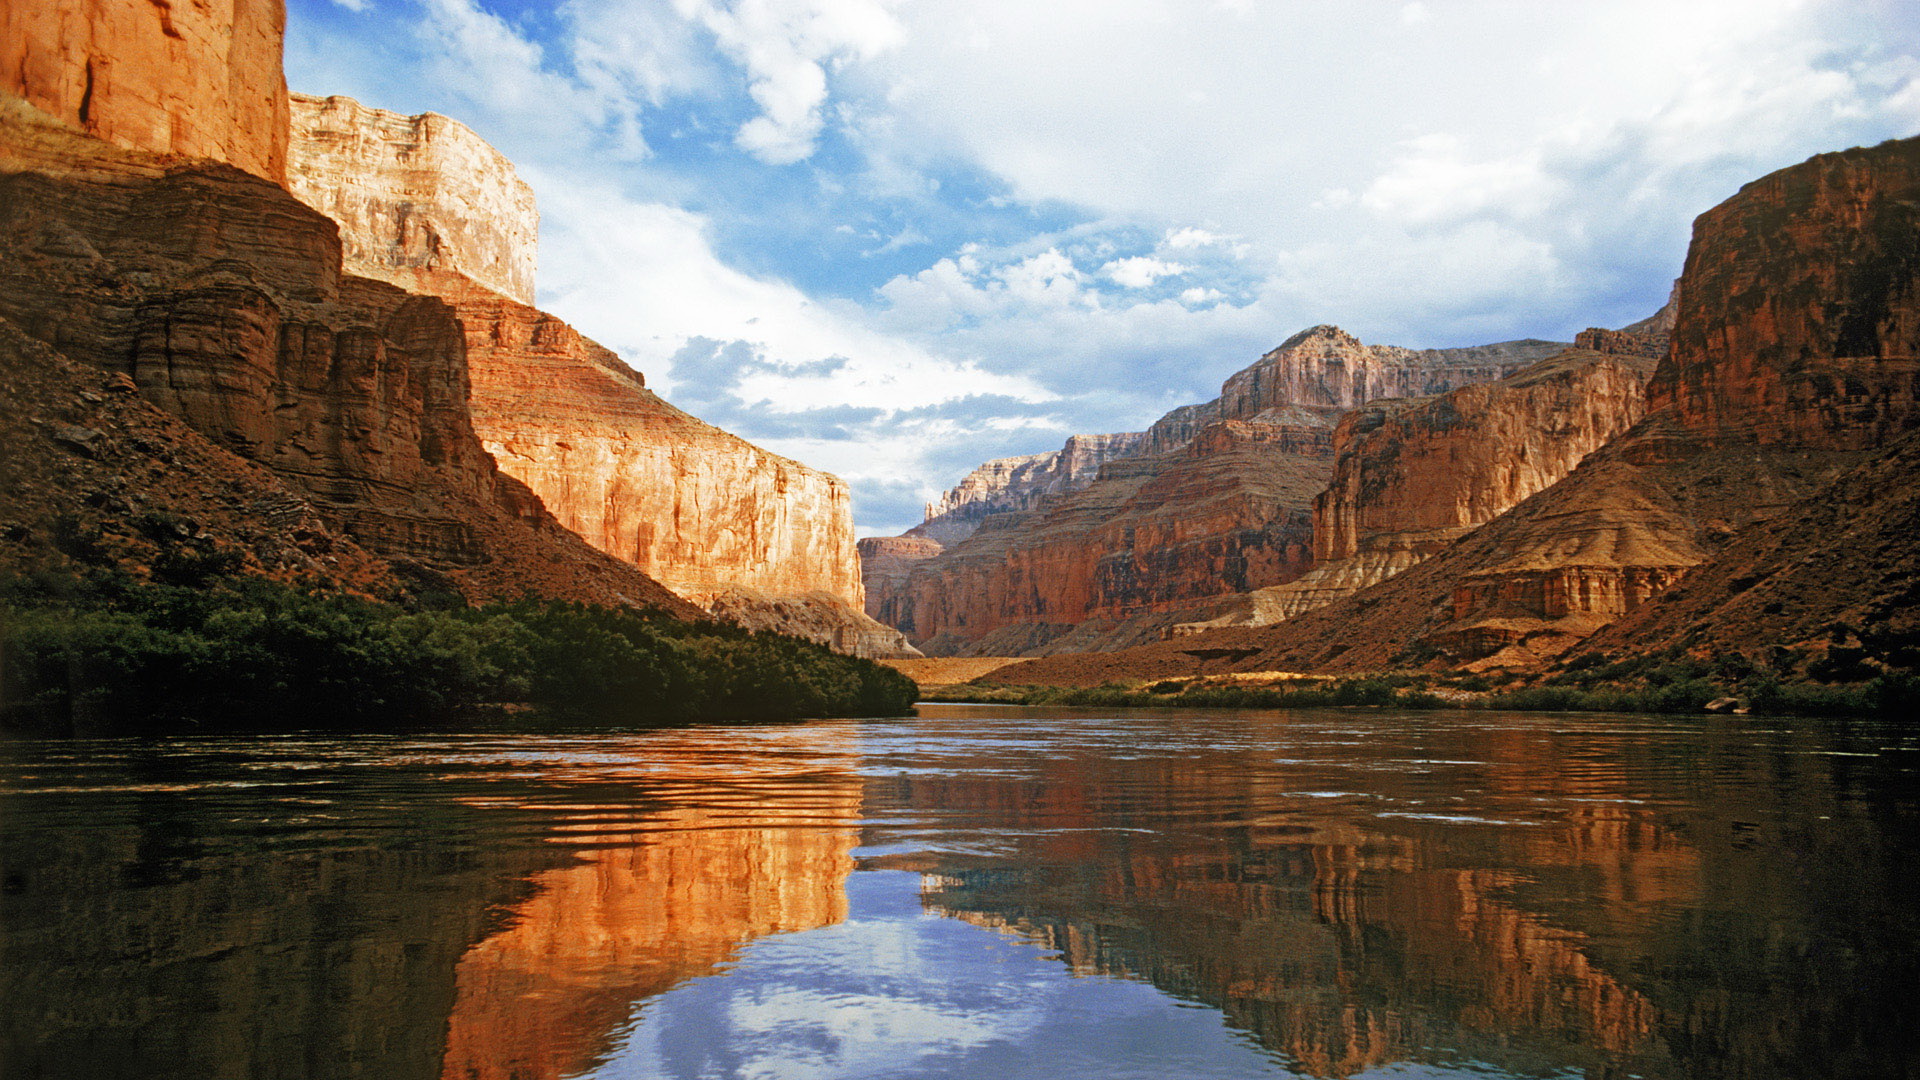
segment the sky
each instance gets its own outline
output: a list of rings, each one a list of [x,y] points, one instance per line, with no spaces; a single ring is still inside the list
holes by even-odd
[[[1069,433],[1140,430],[1170,408],[1215,397],[1222,381],[1301,328],[1333,322],[1369,343],[1442,348],[1624,325],[1658,309],[1680,270],[1693,218],[1753,179],[1817,153],[1920,134],[1920,3],[1886,0],[288,0],[289,87],[406,113],[437,111],[466,123],[509,157],[540,200],[539,304],[623,356],[668,400],[707,421],[849,481],[860,535],[891,535],[919,522],[923,505],[985,459],[1057,449]]]

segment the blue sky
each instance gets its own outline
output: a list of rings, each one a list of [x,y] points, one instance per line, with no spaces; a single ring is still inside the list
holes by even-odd
[[[1680,269],[1692,218],[1755,177],[1818,152],[1920,133],[1920,9],[1902,0],[1616,0],[1566,4],[1524,0],[463,0],[289,0],[286,67],[292,89],[461,119],[512,158],[541,200],[540,303],[631,361],[666,398],[729,430],[849,480],[863,536],[917,523],[921,505],[985,458],[1055,449],[1069,433],[1140,429],[1170,407],[1214,397],[1223,379],[1305,325],[1335,322],[1366,341],[1427,347],[1570,335],[1589,325],[1621,325],[1654,311]]]

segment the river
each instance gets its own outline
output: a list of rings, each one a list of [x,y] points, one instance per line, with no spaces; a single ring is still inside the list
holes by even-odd
[[[31,1077],[724,1078],[1728,1077],[1914,1077],[1920,1069],[1920,734],[1877,723],[1343,710],[1184,712],[923,705],[921,718],[619,733],[4,741],[0,754],[0,1077]]]

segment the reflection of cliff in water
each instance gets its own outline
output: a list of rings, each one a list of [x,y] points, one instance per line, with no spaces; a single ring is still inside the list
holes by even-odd
[[[693,976],[711,973],[750,939],[836,924],[847,917],[846,878],[853,868],[859,785],[842,781],[814,792],[815,825],[798,828],[754,823],[751,816],[681,808],[665,812],[629,843],[587,851],[584,863],[541,873],[532,879],[538,893],[513,910],[513,925],[475,946],[460,960],[443,1076],[448,1080],[533,1080],[573,1075],[602,1059],[638,1002]]]
[[[387,761],[343,775],[314,760],[237,773],[252,746],[231,756],[154,753],[74,766],[71,785],[48,767],[0,792],[0,1072],[6,1079],[178,1075],[209,1079],[551,1077],[591,1064],[639,999],[711,968],[752,937],[840,920],[859,789],[849,772],[817,768],[835,749],[812,740],[808,774],[785,775],[742,752],[717,765],[700,764],[697,749],[656,737],[624,758],[647,767],[595,762],[590,783],[568,783],[561,768],[546,776],[505,754],[478,767],[438,758]]]
[[[1431,756],[1484,763],[1449,775],[1469,803],[1426,818],[1378,812],[1430,780],[1425,769],[1375,770],[1365,799],[1316,792],[1314,763],[1276,767],[1254,776],[1206,756],[1113,764],[1084,758],[1048,764],[1039,780],[906,779],[869,799],[987,816],[1026,838],[1016,859],[951,864],[925,879],[925,904],[975,924],[1005,928],[1056,949],[1077,972],[1142,978],[1173,994],[1210,1004],[1304,1073],[1341,1077],[1399,1060],[1488,1062],[1514,1071],[1663,1076],[1915,1075],[1920,1058],[1888,1050],[1888,1034],[1908,1027],[1914,965],[1896,913],[1872,906],[1897,893],[1898,851],[1912,835],[1862,816],[1831,756],[1776,756],[1733,735],[1667,750],[1698,755],[1689,808],[1645,796],[1672,784],[1672,760],[1590,759],[1533,731],[1525,740],[1475,736]],[[1833,827],[1806,836],[1815,807]],[[1213,820],[1196,826],[1193,806]],[[1801,822],[1789,837],[1777,823]]]

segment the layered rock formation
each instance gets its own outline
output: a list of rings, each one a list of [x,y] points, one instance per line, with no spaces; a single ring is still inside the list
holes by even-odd
[[[1572,349],[1501,380],[1426,399],[1390,399],[1371,403],[1345,415],[1334,433],[1335,458],[1330,485],[1314,502],[1313,570],[1295,581],[1253,592],[1230,614],[1208,622],[1175,626],[1174,633],[1184,634],[1224,625],[1264,625],[1319,607],[1404,571],[1570,473],[1586,456],[1641,419],[1645,406],[1644,383],[1656,363],[1642,352],[1650,343],[1648,336],[1588,331],[1581,338],[1609,349]]]
[[[773,454],[686,414],[659,399],[616,355],[518,298],[531,296],[535,220],[532,197],[506,160],[461,124],[432,114],[411,117],[365,108],[346,98],[296,98],[291,183],[295,193],[339,223],[350,269],[437,297],[450,306],[464,334],[475,431],[506,473],[527,484],[562,523],[601,550],[627,561],[690,600],[753,627],[788,632],[866,656],[913,655],[903,637],[865,617],[848,490],[838,478]]]
[[[538,222],[534,193],[502,155],[464,125],[434,113],[411,116],[365,107],[349,97],[292,95],[288,186],[296,196],[340,224],[344,261],[355,273],[426,292],[416,271],[452,271],[522,304],[533,305]]]
[[[168,155],[219,160],[276,182],[285,179],[289,105],[282,67],[283,6],[280,0],[197,0],[189,5],[157,0],[95,3],[11,2],[0,8],[0,92],[23,99],[57,120],[114,145]]]
[[[925,521],[906,535],[929,538],[945,546],[970,536],[986,515],[1035,509],[1050,496],[1064,495],[1093,483],[1106,462],[1136,455],[1146,442],[1144,433],[1072,435],[1060,450],[1034,455],[996,459],[982,464],[925,510]]]
[[[1681,284],[1671,350],[1648,383],[1648,416],[1555,484],[1406,574],[1344,601],[1266,630],[1222,631],[1121,657],[1060,666],[1017,665],[994,674],[1009,681],[1061,678],[1076,682],[1207,668],[1365,670],[1424,660],[1527,667],[1561,654],[1621,616],[1664,622],[1640,610],[1724,549],[1738,552],[1788,510],[1815,521],[1814,493],[1920,422],[1920,293],[1914,253],[1920,229],[1920,138],[1824,155],[1765,177],[1698,219]],[[1663,640],[1687,640],[1672,629]]]
[[[909,568],[898,562],[871,578],[867,611],[935,654],[998,655],[1121,647],[1156,638],[1171,624],[1220,616],[1235,595],[1290,581],[1307,571],[1312,541],[1310,501],[1329,479],[1335,424],[1341,412],[1378,395],[1438,392],[1510,374],[1565,346],[1535,340],[1468,349],[1419,351],[1363,344],[1336,327],[1316,326],[1300,333],[1226,381],[1219,400],[1175,410],[1138,435],[1079,437],[1056,455],[989,462],[935,507],[915,534],[936,536],[967,512],[972,531]],[[1105,460],[1091,480],[1068,467],[1077,447],[1082,461]],[[1021,482],[1035,473],[1050,478],[1054,486]]]
[[[482,596],[533,590],[606,602],[652,604],[691,614],[694,610],[633,569],[599,554],[559,526],[524,485],[500,474],[472,430],[462,329],[445,303],[342,273],[334,225],[273,184],[221,163],[184,163],[109,147],[17,105],[0,122],[0,315],[29,337],[78,362],[124,376],[145,400],[166,410],[231,454],[264,466],[309,503],[328,527],[440,589]]]

